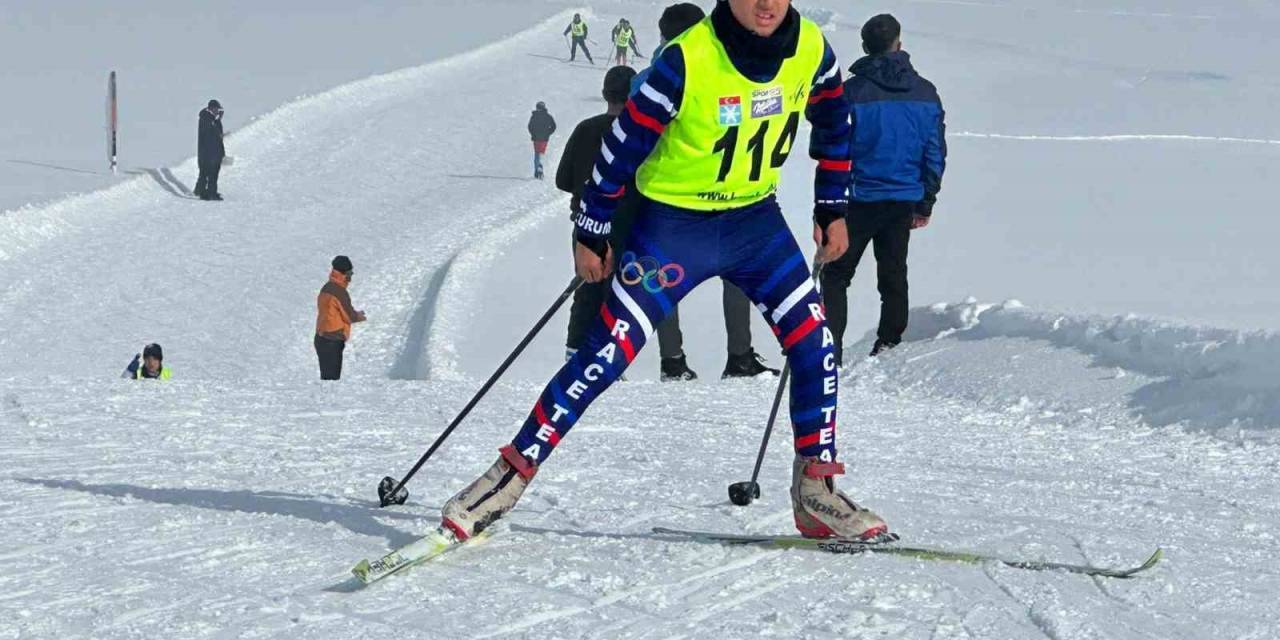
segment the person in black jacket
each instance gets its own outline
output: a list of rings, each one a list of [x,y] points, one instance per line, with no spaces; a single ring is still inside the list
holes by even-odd
[[[225,153],[222,122],[223,110],[218,100],[209,100],[207,107],[199,113],[198,140],[198,158],[199,176],[193,193],[203,200],[223,200],[218,190],[218,177]]]
[[[527,127],[530,134],[534,149],[534,178],[543,179],[543,170],[542,157],[546,152],[547,145],[550,137],[556,130],[556,125],[555,121],[548,111],[544,102],[539,101],[531,115]]]
[[[843,91],[850,107],[852,172],[848,215],[849,249],[843,256],[826,266],[821,276],[829,326],[834,338],[837,361],[842,363],[842,341],[847,322],[847,290],[868,244],[873,245],[882,307],[876,339],[870,354],[874,357],[899,344],[908,322],[907,252],[911,233],[929,225],[945,167],[946,153],[944,111],[935,86],[916,72],[901,44],[901,24],[889,13],[872,17],[862,28],[863,49],[867,55],[854,63]]]
[[[556,172],[555,182],[558,189],[571,194],[570,219],[575,220],[582,210],[581,196],[583,187],[590,177],[603,136],[624,108],[629,95],[631,80],[637,73],[630,66],[613,66],[605,75],[602,93],[607,103],[607,112],[580,121],[570,135]],[[569,358],[583,345],[588,327],[595,318],[609,291],[609,282],[604,281],[595,283],[584,283],[575,291],[571,308],[566,343],[566,353]],[[613,256],[621,256],[623,251],[622,245],[630,228],[631,216],[635,208],[628,197],[620,207],[614,221],[609,241],[613,246]]]

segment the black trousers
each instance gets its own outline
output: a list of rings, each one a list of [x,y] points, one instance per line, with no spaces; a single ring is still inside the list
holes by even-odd
[[[586,58],[590,61],[592,61],[592,57],[586,45],[586,37],[572,37],[571,52],[570,62],[576,59],[576,54],[579,47],[581,48]]]
[[[193,193],[199,197],[211,197],[218,194],[218,178],[221,167],[221,161],[215,162],[207,162],[202,160],[198,162],[199,170],[199,175]]]
[[[345,346],[345,341],[325,338],[318,335],[314,339],[314,345],[318,357],[321,376],[321,380],[340,380]]]
[[[847,290],[868,244],[872,244],[877,266],[877,283],[881,301],[880,319],[877,334],[879,340],[893,345],[900,343],[908,321],[908,288],[907,255],[915,202],[885,201],[868,203],[852,202],[847,216],[850,244],[848,251],[839,259],[825,266],[821,275],[822,293],[827,312],[828,325],[835,339],[837,360],[842,363],[842,345],[848,317]]]

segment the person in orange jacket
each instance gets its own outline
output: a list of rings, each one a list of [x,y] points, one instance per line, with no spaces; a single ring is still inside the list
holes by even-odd
[[[354,309],[347,288],[351,281],[353,266],[351,261],[346,255],[338,255],[331,262],[332,269],[328,281],[322,287],[317,298],[317,319],[314,343],[319,362],[321,380],[339,380],[341,375],[343,356],[346,341],[350,339],[352,324],[367,320],[364,312]]]

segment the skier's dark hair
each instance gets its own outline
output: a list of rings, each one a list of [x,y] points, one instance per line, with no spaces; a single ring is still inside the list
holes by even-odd
[[[674,39],[703,19],[706,15],[702,8],[695,4],[686,2],[669,5],[663,12],[659,21],[659,28],[662,39],[669,41]]]
[[[630,93],[630,85],[636,74],[635,70],[628,66],[618,65],[609,69],[604,78],[603,87],[603,97],[611,104],[621,104],[626,102]]]
[[[870,55],[879,55],[888,52],[901,35],[901,26],[898,20],[889,14],[879,14],[868,20],[861,29],[861,34],[864,52]]]
[[[163,352],[161,346],[157,343],[152,343],[145,346],[143,352],[143,357],[148,358],[153,357],[159,360],[163,361]]]

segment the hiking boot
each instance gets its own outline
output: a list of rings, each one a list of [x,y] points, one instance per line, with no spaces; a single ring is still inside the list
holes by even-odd
[[[874,357],[878,356],[885,352],[893,349],[898,346],[899,342],[891,342],[879,339],[877,339],[874,344],[869,356]]]
[[[844,465],[840,463],[826,463],[817,459],[797,456],[794,463],[791,496],[796,527],[805,538],[836,538],[860,540],[874,540],[888,536],[888,527],[884,520],[873,512],[856,504],[843,493],[834,487],[833,476],[844,474]]]
[[[453,532],[459,541],[464,541],[482,531],[513,508],[536,473],[538,467],[530,462],[510,444],[500,449],[500,457],[484,474],[448,501],[443,508],[442,526]]]
[[[752,350],[740,355],[729,354],[721,379],[753,377],[764,373],[768,373],[775,376],[779,375],[779,370],[765,366],[763,357]]]
[[[686,357],[683,353],[682,355],[675,357],[661,359],[661,381],[665,382],[680,381],[689,381],[698,379],[697,374],[688,367]]]

